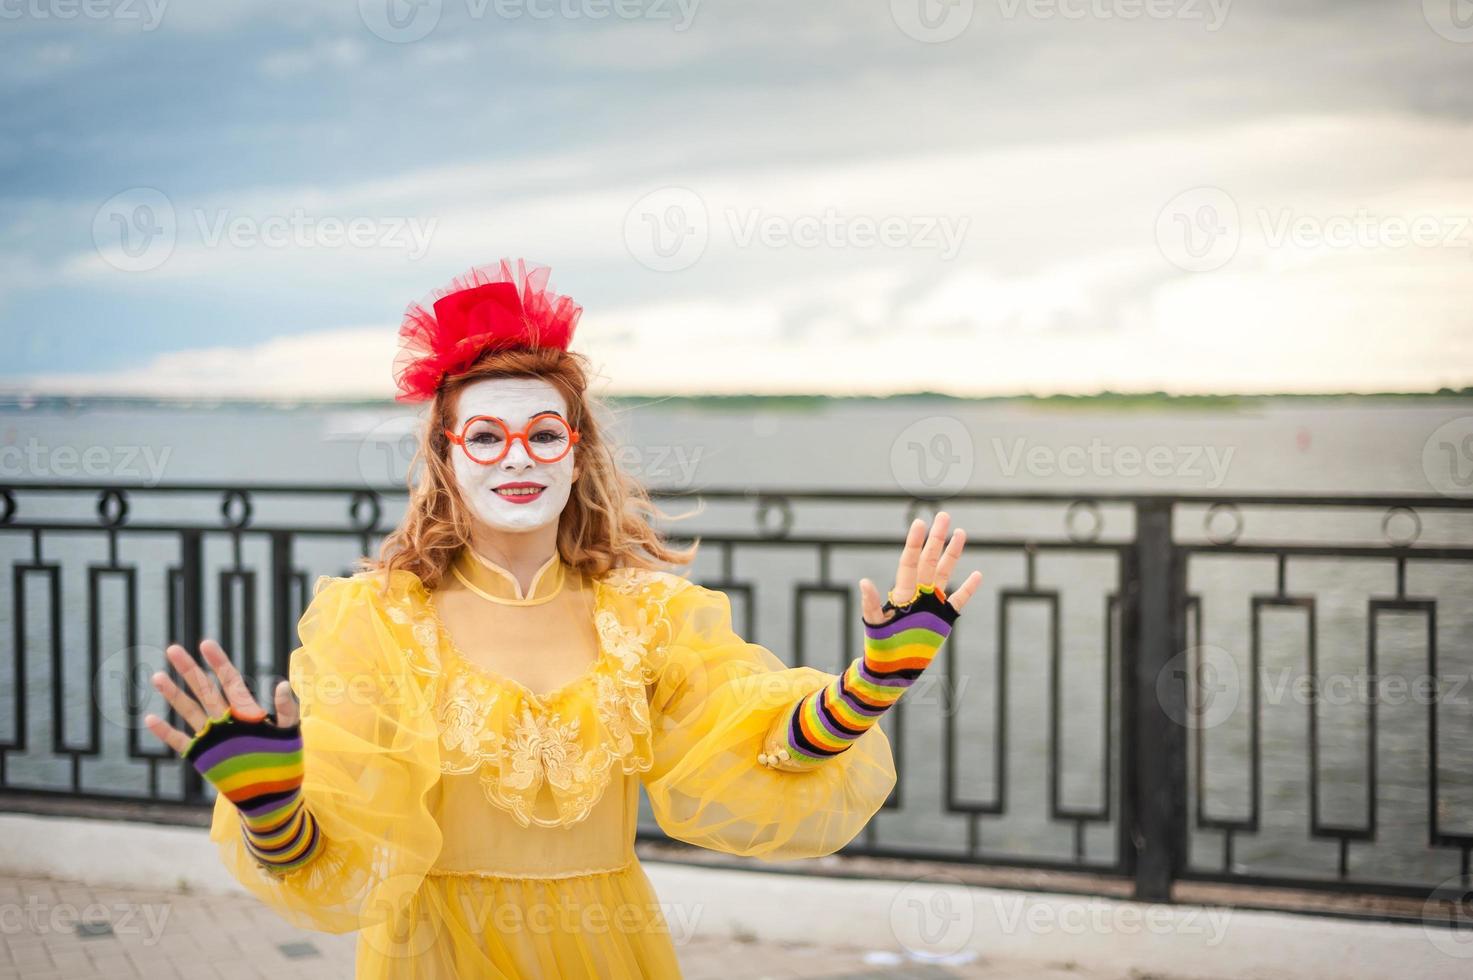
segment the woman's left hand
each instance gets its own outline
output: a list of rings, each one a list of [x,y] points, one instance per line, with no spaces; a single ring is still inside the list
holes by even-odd
[[[912,523],[898,565],[893,592],[898,599],[911,596],[919,585],[933,585],[945,596],[948,603],[960,613],[982,581],[982,572],[975,570],[952,592],[945,589],[949,577],[961,557],[965,542],[965,532],[958,527],[947,544],[946,537],[950,522],[949,513],[942,511],[937,513],[928,533],[925,521],[919,518]],[[895,613],[881,610],[886,597],[881,595],[871,580],[864,578],[860,580],[862,617],[866,622],[876,624],[888,621]]]

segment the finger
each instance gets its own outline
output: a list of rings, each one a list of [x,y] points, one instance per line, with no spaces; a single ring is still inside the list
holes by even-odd
[[[262,720],[267,712],[257,703],[245,681],[219,643],[211,639],[205,639],[200,646],[201,653],[218,678],[230,705],[240,713],[245,720]]]
[[[867,578],[860,579],[861,605],[862,619],[871,624],[877,624],[886,621],[887,617],[883,609],[883,600],[873,582]]]
[[[181,690],[167,674],[161,671],[153,674],[151,678],[154,686],[183,720],[196,732],[203,728],[207,720],[205,712],[195,700]]]
[[[922,584],[930,584],[934,582],[938,563],[946,544],[946,537],[951,522],[948,512],[941,511],[936,516],[922,550],[918,566],[918,582]]]
[[[172,644],[165,651],[170,662],[185,681],[194,696],[211,717],[220,716],[226,709],[227,705],[214,683],[205,673],[193,656],[179,644]]]
[[[299,709],[288,682],[283,680],[276,686],[274,694],[275,711],[278,725],[288,727],[297,723],[299,719]]]
[[[961,556],[965,545],[966,537],[964,530],[958,528],[953,534],[937,564],[934,577],[931,581],[944,593],[950,576]]]
[[[183,752],[191,740],[189,736],[168,724],[156,715],[147,714],[144,719],[145,726],[161,741],[178,754]]]
[[[914,592],[918,579],[918,567],[921,553],[925,540],[926,526],[924,521],[918,518],[910,526],[897,568],[894,592],[900,596],[908,596]]]
[[[948,595],[948,602],[959,612],[961,611],[980,585],[983,579],[982,572],[974,570],[962,584],[953,592]]]

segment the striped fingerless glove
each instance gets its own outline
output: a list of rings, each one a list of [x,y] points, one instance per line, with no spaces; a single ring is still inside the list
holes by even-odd
[[[246,847],[259,864],[271,873],[285,873],[304,865],[321,850],[322,842],[315,819],[306,807],[301,793],[304,771],[300,724],[283,727],[273,724],[270,715],[254,721],[238,714],[233,706],[219,716],[210,718],[180,755],[235,805],[241,816]]]
[[[881,608],[898,612],[887,622],[876,625],[864,622],[864,651],[832,683],[800,699],[774,728],[764,752],[759,755],[760,764],[789,771],[808,770],[841,753],[874,725],[929,665],[952,629],[960,613],[931,586],[921,586],[913,602],[898,608],[887,600]]]

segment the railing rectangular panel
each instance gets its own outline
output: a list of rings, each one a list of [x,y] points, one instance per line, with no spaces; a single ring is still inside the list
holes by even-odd
[[[1341,667],[1347,600],[1366,621],[1364,667],[1373,676],[1387,671],[1388,623],[1415,623],[1419,638],[1397,663],[1414,654],[1444,684],[1473,647],[1473,591],[1447,593],[1446,585],[1473,567],[1473,503],[1432,498],[1011,494],[967,494],[946,498],[955,522],[969,527],[968,567],[984,567],[988,578],[933,669],[938,697],[911,696],[884,720],[902,774],[894,795],[849,851],[967,860],[1021,868],[1050,867],[1128,876],[1141,899],[1168,899],[1173,880],[1206,878],[1395,893],[1409,885],[1368,875],[1394,854],[1421,852],[1408,879],[1468,870],[1473,824],[1460,801],[1468,771],[1466,707],[1445,696],[1392,718],[1377,699],[1356,706],[1371,752],[1347,771],[1346,714],[1312,699],[1293,719],[1294,739],[1261,728],[1264,618],[1293,612],[1305,620],[1305,643],[1292,658],[1314,691]],[[318,574],[349,574],[353,555],[373,552],[384,533],[385,502],[403,491],[357,487],[51,486],[44,495],[68,503],[64,520],[37,510],[27,486],[0,486],[0,534],[30,545],[30,555],[10,561],[10,664],[0,672],[0,703],[9,717],[0,744],[0,794],[34,789],[36,766],[62,773],[49,788],[68,795],[121,799],[182,797],[159,776],[179,778],[185,803],[207,805],[212,791],[135,726],[115,739],[97,705],[117,699],[111,672],[97,670],[119,654],[132,678],[147,651],[215,636],[249,677],[284,676]],[[787,661],[836,672],[858,653],[856,570],[879,581],[893,564],[907,520],[938,504],[892,493],[718,490],[705,493],[737,514],[754,507],[753,524],[701,534],[709,575],[692,577],[731,596],[734,629],[753,643],[768,637]],[[1242,696],[1251,743],[1239,752],[1226,732],[1200,725],[1206,628],[1243,632]],[[1386,819],[1388,724],[1415,722],[1417,783],[1415,831]],[[1359,563],[1382,566],[1384,586],[1357,594],[1358,578],[1315,586],[1299,576],[1309,566],[1338,569]],[[1248,510],[1316,516],[1314,535],[1294,540],[1295,520],[1269,522],[1279,539],[1240,540]],[[81,612],[82,567],[54,543],[105,537],[108,560],[86,566],[86,613]],[[1257,563],[1204,588],[1188,576],[1208,561]],[[166,538],[170,553],[118,561],[119,541]],[[1265,792],[1260,771],[1271,748],[1283,798]],[[167,613],[162,636],[139,615],[138,603]],[[1304,867],[1298,854],[1331,844],[1325,867]],[[99,596],[126,593],[125,613],[102,612]],[[128,507],[146,497],[166,505],[130,521]],[[1099,562],[1109,581],[1069,565],[1076,557]],[[1223,860],[1194,860],[1203,841],[1221,846]],[[148,777],[107,783],[119,762]],[[1183,532],[1184,515],[1203,516],[1202,534]],[[1381,510],[1385,544],[1367,539]],[[1436,533],[1419,545],[1423,512]],[[1294,841],[1263,836],[1289,826]]]

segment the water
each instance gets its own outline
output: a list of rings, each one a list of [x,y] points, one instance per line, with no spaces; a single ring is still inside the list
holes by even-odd
[[[1061,407],[1034,403],[901,400],[731,406],[656,401],[619,403],[613,423],[625,468],[661,489],[748,487],[909,492],[934,496],[957,492],[1430,494],[1457,484],[1440,447],[1473,417],[1468,401],[1450,400],[1268,400],[1200,407]],[[0,410],[0,479],[71,482],[281,482],[379,487],[402,484],[419,417],[401,407],[91,407]],[[1416,562],[1407,570],[1406,595],[1436,600],[1437,676],[1429,677],[1427,616],[1420,610],[1381,610],[1378,623],[1377,841],[1351,845],[1352,876],[1435,884],[1458,872],[1456,850],[1427,848],[1429,700],[1437,700],[1441,831],[1473,833],[1473,576],[1463,562]],[[1356,827],[1366,820],[1368,603],[1397,595],[1393,562],[1304,558],[1288,562],[1285,594],[1312,597],[1320,672],[1341,685],[1320,691],[1320,821]],[[1294,688],[1306,676],[1308,611],[1272,603],[1261,608],[1261,827],[1237,838],[1231,871],[1334,876],[1338,844],[1309,838],[1308,699]],[[1277,594],[1273,557],[1198,555],[1189,564],[1188,587],[1201,601],[1193,639],[1211,672],[1202,747],[1207,769],[1201,807],[1209,819],[1243,819],[1250,808],[1251,597]],[[1061,805],[1101,808],[1120,771],[1105,780],[1107,744],[1118,745],[1118,710],[1105,740],[1107,602],[1119,575],[1113,552],[1040,552],[1034,566],[1035,592],[1059,592]],[[978,820],[979,852],[996,858],[1070,859],[1074,824],[1048,821],[1049,604],[1037,596],[1007,604],[1006,814]],[[978,805],[995,800],[1000,592],[1025,588],[1028,567],[1019,548],[973,546],[962,564],[987,576],[944,654],[955,660],[956,797]],[[945,671],[939,663],[904,701],[903,810],[881,813],[872,826],[878,844],[962,854],[967,847],[967,816],[943,812],[941,753]],[[821,572],[812,550],[763,545],[737,550],[733,578],[755,590],[752,608],[733,591],[737,627],[793,663],[792,589]],[[63,564],[66,738],[75,745],[86,736],[86,564],[107,559],[103,534],[46,536],[44,555]],[[792,532],[891,535],[892,548],[835,550],[827,584],[854,592],[858,578],[891,576],[906,518],[902,505],[798,504]],[[1245,509],[1243,539],[1375,545],[1412,532],[1412,517],[1377,510],[1303,510]],[[11,782],[55,786],[67,778],[70,763],[50,757],[49,674],[42,587],[34,577],[28,586],[31,752],[7,759]],[[140,563],[138,644],[144,665],[155,663],[166,638],[163,564],[177,560],[176,539],[125,534],[119,560]],[[956,504],[948,508],[973,541],[1066,535],[1062,506]],[[143,766],[122,759],[129,718],[120,680],[102,692],[104,758],[82,765],[87,786],[139,791]],[[834,671],[858,651],[843,649],[838,599],[816,598],[808,606],[802,642],[804,661]],[[347,499],[257,501],[255,523],[342,524]],[[218,520],[219,501],[137,495],[129,520]],[[301,538],[295,559],[311,576],[340,573],[355,556],[355,541]],[[1418,545],[1473,546],[1469,512],[1421,512]],[[121,589],[104,588],[99,647],[103,668],[123,662]],[[684,532],[754,529],[750,504],[718,504],[678,528]],[[215,534],[207,541],[207,630],[219,625],[218,569],[233,562],[229,537]],[[1114,862],[1119,800],[1109,799],[1111,820],[1087,827],[1085,861]],[[94,501],[21,497],[21,518],[44,512],[92,521]],[[1190,840],[1194,868],[1223,870],[1222,833],[1195,829]],[[1102,541],[1127,541],[1134,530],[1130,506],[1106,503],[1098,510]],[[1205,541],[1204,507],[1181,507],[1176,520],[1178,541]],[[266,662],[269,594],[258,583],[255,661]],[[0,535],[0,553],[14,563],[30,553],[29,535]],[[691,574],[708,583],[719,575],[719,553],[708,546]],[[266,545],[246,536],[241,563],[263,570]],[[0,680],[5,732],[13,731],[9,659]],[[0,603],[0,636],[14,636],[12,602]],[[1218,514],[1210,531],[1224,534],[1233,519]],[[1080,512],[1075,531],[1090,532],[1095,518]],[[166,766],[164,793],[178,789]]]

